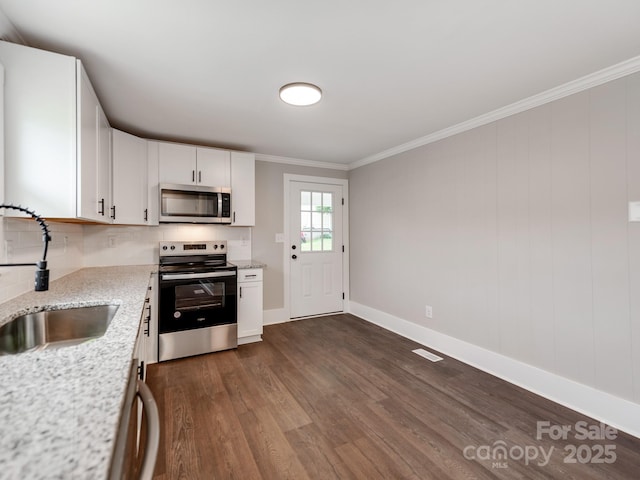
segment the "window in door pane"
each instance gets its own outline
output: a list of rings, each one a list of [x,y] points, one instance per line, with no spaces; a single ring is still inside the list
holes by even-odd
[[[332,235],[333,231],[333,194],[329,192],[302,191],[300,205],[300,235],[301,251],[306,252],[310,252],[333,251]]]

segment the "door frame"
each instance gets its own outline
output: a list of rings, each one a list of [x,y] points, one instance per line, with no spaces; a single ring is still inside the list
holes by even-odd
[[[349,202],[348,179],[289,174],[284,174],[284,194],[283,198],[284,208],[284,233],[283,256],[284,296],[284,307],[286,315],[286,321],[291,321],[291,314],[290,269],[291,257],[289,253],[291,244],[290,231],[290,191],[292,182],[301,182],[341,186],[344,200],[342,215],[342,225],[344,252],[342,256],[342,279],[344,296],[343,305],[343,312],[350,312],[349,301],[350,295],[349,286]]]

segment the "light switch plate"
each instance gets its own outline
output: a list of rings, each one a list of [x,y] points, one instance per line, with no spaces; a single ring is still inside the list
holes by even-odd
[[[633,202],[629,202],[629,222],[640,222],[640,201],[635,201]]]

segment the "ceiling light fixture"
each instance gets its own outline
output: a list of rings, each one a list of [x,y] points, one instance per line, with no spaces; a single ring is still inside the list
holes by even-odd
[[[322,94],[321,89],[315,85],[301,82],[286,84],[280,88],[279,95],[282,101],[288,104],[296,106],[307,106],[312,105],[320,101]]]

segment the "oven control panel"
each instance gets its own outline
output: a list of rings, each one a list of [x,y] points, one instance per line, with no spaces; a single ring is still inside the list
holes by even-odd
[[[160,256],[173,255],[206,255],[218,253],[218,254],[227,252],[227,241],[223,240],[216,240],[212,241],[175,242],[160,242],[159,249]]]

